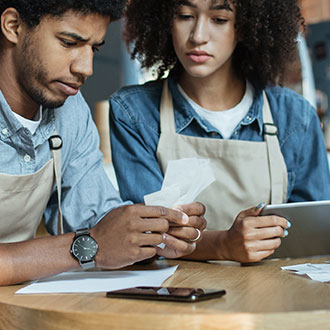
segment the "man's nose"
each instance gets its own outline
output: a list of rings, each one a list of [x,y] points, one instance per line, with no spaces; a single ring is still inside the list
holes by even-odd
[[[77,74],[79,74],[85,78],[90,77],[93,73],[93,61],[94,55],[93,51],[90,47],[86,47],[86,48],[79,52],[76,56],[74,60],[71,65],[71,72]]]
[[[196,44],[202,44],[207,42],[208,40],[209,42],[209,28],[207,22],[204,18],[200,18],[198,19],[197,19],[191,31],[190,37],[190,41]]]

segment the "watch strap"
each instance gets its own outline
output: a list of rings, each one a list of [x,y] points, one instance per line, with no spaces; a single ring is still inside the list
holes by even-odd
[[[93,259],[91,260],[86,262],[80,261],[79,262],[83,270],[88,270],[86,269],[94,268],[95,266],[95,260]]]
[[[75,232],[75,238],[76,238],[83,235],[91,235],[89,234],[89,230],[86,226],[86,228],[77,229]]]

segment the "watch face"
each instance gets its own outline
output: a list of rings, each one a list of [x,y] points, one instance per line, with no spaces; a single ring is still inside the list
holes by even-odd
[[[87,235],[85,236],[81,236],[75,239],[72,245],[72,252],[75,257],[80,261],[85,262],[92,260],[95,256],[98,250],[98,246],[95,240],[91,237]]]

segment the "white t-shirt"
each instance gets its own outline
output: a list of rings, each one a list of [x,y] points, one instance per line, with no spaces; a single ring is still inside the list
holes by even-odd
[[[205,109],[193,101],[184,91],[178,83],[178,88],[180,92],[183,96],[197,113],[200,117],[206,120],[216,128],[219,130],[224,139],[229,139],[239,122],[245,117],[249,110],[253,102],[254,94],[254,90],[252,85],[247,81],[246,84],[246,90],[244,95],[241,101],[234,107],[230,109],[226,110],[213,111]]]
[[[40,123],[42,119],[42,107],[40,107],[39,112],[38,111],[33,119],[34,120],[30,120],[26,118],[25,118],[14,112],[13,113],[18,121],[25,127],[30,130],[31,133],[34,134],[40,124]]]

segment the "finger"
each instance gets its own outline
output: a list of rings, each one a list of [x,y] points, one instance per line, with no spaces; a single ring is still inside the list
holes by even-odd
[[[276,251],[274,250],[268,250],[264,251],[257,251],[248,257],[247,258],[244,262],[257,262],[268,257],[274,253]]]
[[[254,227],[258,228],[267,227],[280,226],[285,229],[289,227],[288,222],[288,220],[282,217],[274,215],[270,215],[272,216],[263,216],[255,217],[253,223]]]
[[[183,225],[187,224],[189,221],[189,219],[187,215],[181,211],[167,208],[162,206],[141,206],[139,205],[138,215],[143,218],[161,218],[166,219],[171,222]]]
[[[254,240],[260,240],[269,239],[277,237],[286,237],[288,233],[287,231],[280,226],[275,226],[273,227],[257,228],[249,235],[249,239]]]
[[[164,219],[154,218],[149,218],[145,219],[141,219],[135,223],[136,227],[136,230],[143,232],[149,231],[156,232],[161,232],[159,233],[167,232],[169,228],[169,224],[168,220]]]
[[[190,254],[195,250],[196,246],[196,244],[194,243],[190,243],[186,241],[179,239],[167,234],[164,234],[163,237],[163,241],[166,245],[168,247],[178,251],[182,254],[185,255]]]
[[[203,216],[189,216],[189,222],[184,226],[187,227],[192,227],[200,229],[198,230],[203,230],[206,228],[207,224],[207,222]],[[183,226],[174,223],[170,223],[170,227]]]
[[[281,239],[279,238],[275,238],[271,239],[261,240],[255,241],[254,248],[252,248],[256,251],[265,251],[274,250],[278,248],[281,244]]]
[[[163,234],[147,233],[143,233],[138,236],[138,241],[139,239],[138,245],[141,246],[154,246],[158,245],[163,242]]]
[[[251,216],[256,216],[260,215],[261,212],[265,205],[265,203],[260,203],[256,206],[254,206],[248,209],[242,211],[238,214],[237,218],[242,219]]]
[[[194,203],[186,204],[175,205],[173,208],[179,210],[183,212],[189,216],[202,216],[205,214],[206,210],[205,205],[199,202],[192,202]]]
[[[182,239],[189,241],[196,239],[199,235],[195,228],[191,227],[170,227],[170,228],[167,233],[177,238]]]

